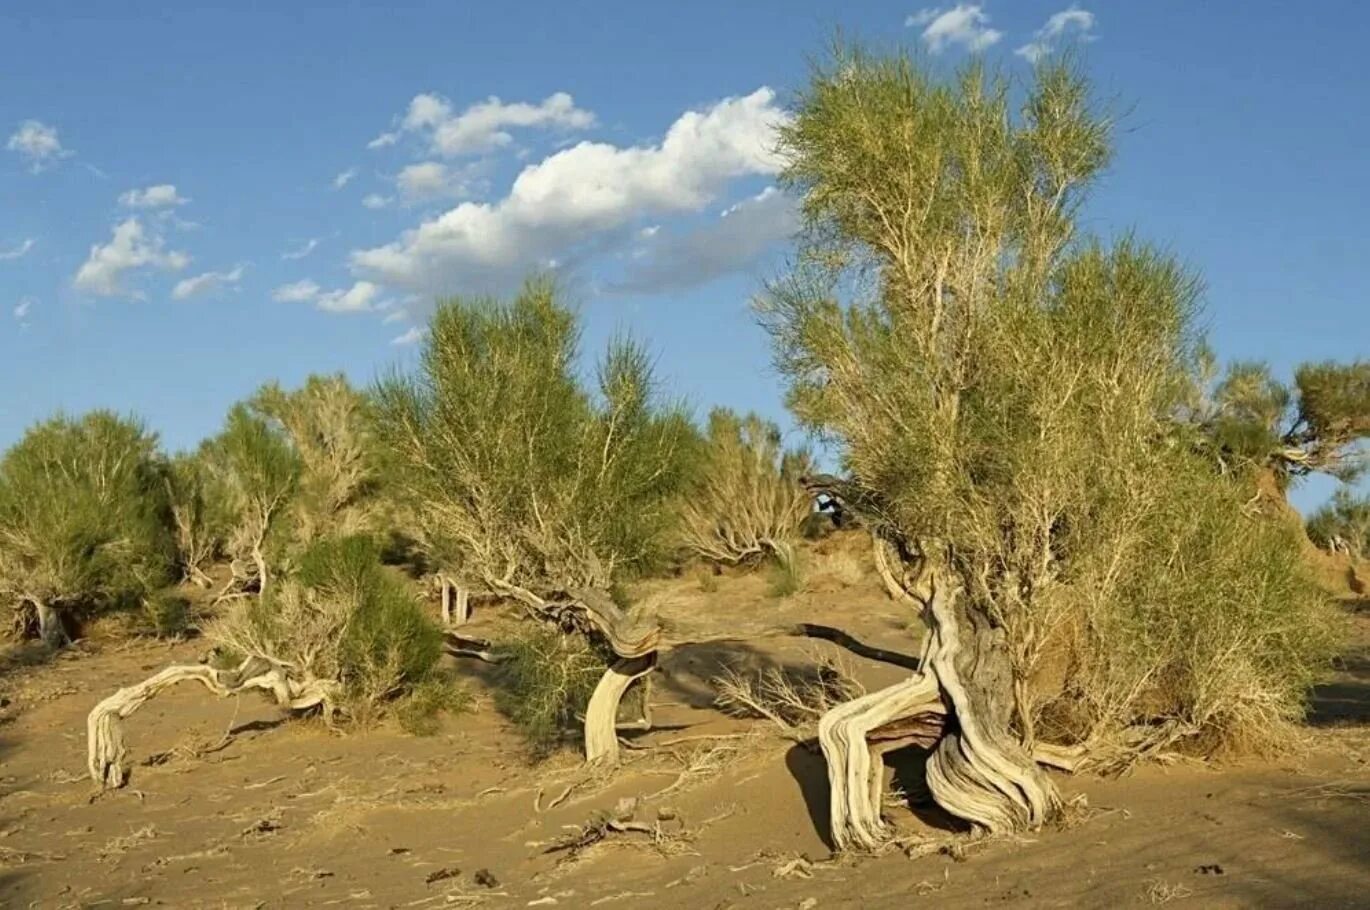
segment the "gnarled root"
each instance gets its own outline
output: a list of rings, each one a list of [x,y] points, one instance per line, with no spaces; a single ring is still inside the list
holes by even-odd
[[[585,744],[587,761],[595,764],[612,765],[618,762],[617,716],[622,697],[633,682],[651,671],[656,664],[656,653],[652,652],[644,656],[617,660],[605,673],[596,687],[588,704],[585,716]]]
[[[125,783],[127,750],[123,738],[122,722],[156,694],[182,681],[191,680],[199,682],[212,692],[223,697],[254,689],[269,691],[278,704],[289,710],[302,710],[322,705],[326,713],[331,715],[337,686],[333,681],[316,679],[303,681],[290,678],[284,668],[260,657],[250,657],[234,670],[218,670],[205,665],[173,665],[140,683],[121,689],[98,704],[88,716],[88,770],[92,779],[106,788],[119,788]]]
[[[827,762],[831,791],[831,833],[835,847],[873,849],[885,842],[887,833],[879,814],[884,777],[879,755],[909,742],[935,747],[927,766],[927,781],[934,800],[947,811],[993,834],[1038,827],[1058,811],[1062,802],[1054,785],[1010,730],[1012,690],[1000,631],[951,596],[937,589],[927,605],[932,630],[924,670],[905,681],[831,709],[819,722],[819,739]]]
[[[826,759],[830,786],[830,816],[832,841],[838,849],[874,849],[886,840],[885,826],[880,817],[883,767],[878,754],[873,756],[870,742],[877,729],[902,721],[911,721],[908,736],[916,736],[914,725],[926,726],[934,739],[941,728],[946,708],[942,702],[936,676],[919,672],[904,681],[837,706],[820,718],[818,730],[819,741]]]

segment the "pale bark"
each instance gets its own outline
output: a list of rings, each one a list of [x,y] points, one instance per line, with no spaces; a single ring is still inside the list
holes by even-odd
[[[60,649],[69,643],[70,639],[67,633],[60,614],[54,607],[44,601],[37,598],[31,598],[35,608],[39,625],[39,635],[43,643],[54,650]]]
[[[127,750],[124,742],[122,722],[156,694],[182,681],[195,680],[217,695],[224,697],[255,689],[268,691],[281,707],[291,710],[302,710],[322,705],[326,713],[331,712],[337,685],[332,681],[291,679],[283,667],[254,656],[246,660],[235,670],[217,670],[206,665],[174,665],[137,684],[119,690],[99,703],[88,715],[88,770],[91,778],[105,788],[119,788],[125,783]]]
[[[585,745],[587,762],[611,766],[618,762],[619,746],[617,736],[617,716],[622,697],[633,682],[651,671],[657,662],[655,652],[640,657],[617,660],[605,673],[593,693],[585,713]]]
[[[945,587],[934,586],[926,611],[932,628],[924,669],[906,681],[835,707],[819,721],[819,739],[830,771],[832,840],[839,849],[875,849],[888,837],[880,815],[883,770],[878,757],[891,749],[914,741],[933,749],[927,764],[927,781],[934,800],[945,810],[993,834],[1039,827],[1061,807],[1055,786],[1017,739],[1010,726],[1013,703],[1011,668],[1002,632]]]

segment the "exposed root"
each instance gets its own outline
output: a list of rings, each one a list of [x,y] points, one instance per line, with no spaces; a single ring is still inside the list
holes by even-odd
[[[872,753],[870,736],[878,728],[899,720],[907,720],[919,725],[919,729],[910,729],[904,738],[940,733],[946,708],[941,700],[936,676],[929,674],[917,674],[904,681],[837,706],[823,716],[818,725],[819,741],[827,761],[830,790],[831,832],[834,844],[840,849],[875,849],[885,841],[887,833],[879,812],[883,787],[883,766]]]
[[[192,680],[200,683],[215,694],[224,697],[255,689],[269,692],[282,707],[291,710],[303,710],[322,705],[326,715],[332,717],[337,686],[329,680],[299,680],[291,678],[283,666],[255,657],[246,660],[235,670],[218,670],[205,665],[177,665],[169,667],[141,683],[121,689],[98,704],[88,716],[88,769],[91,779],[106,788],[119,788],[126,782],[127,749],[124,744],[122,722],[156,694],[182,681]]]

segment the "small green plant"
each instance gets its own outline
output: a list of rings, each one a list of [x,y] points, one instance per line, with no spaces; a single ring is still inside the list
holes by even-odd
[[[465,713],[471,710],[473,700],[470,691],[449,675],[434,673],[416,685],[398,705],[394,713],[402,729],[413,736],[433,736],[440,730],[440,718],[441,714],[455,715]]]
[[[583,714],[596,685],[608,666],[609,656],[603,648],[594,646],[581,635],[562,633],[549,627],[529,625],[521,638],[503,648],[506,658],[502,665],[495,700],[496,707],[513,721],[525,737],[535,757],[541,757],[553,750],[576,724],[577,717]]]
[[[789,549],[785,554],[774,557],[771,563],[768,591],[772,597],[780,599],[789,597],[799,592],[803,586],[803,576],[797,553]]]
[[[189,631],[191,623],[191,612],[189,600],[173,591],[159,591],[143,599],[142,616],[144,625],[151,634],[160,638],[181,638]]]

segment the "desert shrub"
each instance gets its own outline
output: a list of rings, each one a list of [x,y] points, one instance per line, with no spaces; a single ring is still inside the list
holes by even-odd
[[[803,575],[801,561],[797,553],[791,552],[783,557],[777,555],[772,561],[769,572],[768,591],[772,597],[783,599],[798,593],[803,587]]]
[[[782,449],[780,429],[752,413],[742,417],[725,408],[716,408],[710,414],[698,478],[685,495],[681,519],[683,544],[689,552],[706,560],[734,565],[770,556],[785,564],[792,559],[794,540],[812,507],[812,500],[799,482],[812,466],[806,451]]]
[[[1335,491],[1331,500],[1323,505],[1307,520],[1307,532],[1310,539],[1320,548],[1330,551],[1343,550],[1358,559],[1370,555],[1370,495],[1356,495],[1350,487],[1340,487]]]
[[[1322,603],[1310,594],[1292,536],[1243,516],[1234,483],[1193,450],[1180,417],[1199,362],[1198,282],[1172,258],[1128,236],[1108,244],[1081,236],[1074,217],[1086,190],[1109,158],[1109,121],[1093,111],[1086,82],[1064,65],[1039,65],[1015,112],[1009,84],[975,66],[942,83],[905,57],[878,58],[854,52],[819,70],[781,134],[785,185],[800,193],[808,227],[794,274],[772,286],[759,305],[799,419],[837,444],[849,478],[834,488],[901,552],[910,588],[933,620],[938,674],[957,673],[950,696],[957,713],[976,712],[973,742],[962,727],[946,732],[936,758],[958,784],[1004,808],[971,819],[992,826],[1023,824],[1055,799],[1025,756],[1050,705],[1051,733],[1094,748],[1110,742],[1135,755],[1158,724],[1175,734],[1166,745],[1207,753],[1217,744],[1275,742],[1302,708],[1302,688],[1326,659]],[[1033,803],[968,770],[963,758],[980,750],[1020,769]]]
[[[1344,364],[1326,362],[1301,364],[1295,371],[1292,386],[1277,380],[1265,363],[1243,362],[1233,363],[1209,394],[1202,395],[1192,418],[1205,432],[1211,453],[1226,467],[1232,465],[1273,472],[1280,487],[1311,473],[1323,472],[1349,483],[1358,478],[1367,466],[1367,452],[1362,442],[1370,435],[1370,360]]]
[[[322,536],[344,536],[373,531],[380,483],[373,455],[365,397],[349,385],[344,376],[310,376],[301,388],[287,392],[274,382],[261,388],[248,403],[252,411],[273,424],[289,443],[299,463],[298,483],[290,504],[293,540],[301,547]]]
[[[178,638],[184,636],[190,628],[191,620],[190,603],[186,598],[172,591],[158,591],[144,598],[142,605],[142,621],[149,633],[160,638]]]
[[[577,717],[584,713],[594,689],[613,657],[608,651],[579,635],[568,635],[550,627],[528,624],[524,634],[502,648],[504,659],[500,666],[499,686],[495,694],[496,707],[513,721],[523,734],[535,756],[543,755],[552,750],[575,725]]]
[[[402,729],[414,736],[432,736],[440,730],[440,714],[457,715],[471,710],[472,698],[469,690],[450,676],[434,673],[415,685],[406,697],[396,706],[395,715]]]
[[[60,416],[33,427],[0,460],[0,593],[15,605],[21,618],[36,616],[43,639],[56,647],[67,640],[62,617],[77,611],[93,611],[136,604],[145,593],[165,582],[173,552],[167,528],[167,504],[154,437],[136,421],[98,410],[76,420]]]
[[[485,299],[452,299],[438,306],[416,375],[392,375],[376,388],[377,432],[385,451],[387,479],[412,510],[434,563],[468,590],[540,597],[578,587],[608,590],[615,578],[650,564],[667,547],[673,501],[684,486],[698,437],[682,408],[657,400],[647,353],[632,342],[614,342],[599,365],[597,396],[584,388],[575,375],[577,332],[574,318],[548,281],[532,281],[508,305]]]
[[[322,538],[303,551],[293,572],[258,597],[240,603],[229,615],[206,630],[206,635],[233,655],[258,656],[287,667],[307,683],[320,679],[334,685],[337,700],[354,718],[366,720],[380,705],[426,679],[442,652],[441,634],[400,578],[393,577],[380,565],[378,548],[369,537]]]
[[[175,456],[167,463],[164,474],[177,562],[182,581],[207,587],[210,582],[208,571],[211,565],[222,556],[233,518],[228,491],[220,478],[215,475],[202,453],[183,453]]]
[[[228,518],[223,547],[230,561],[234,582],[243,587],[254,584],[265,592],[271,577],[271,558],[285,546],[289,538],[287,507],[297,485],[300,469],[299,460],[284,435],[242,403],[231,408],[222,433],[204,443],[200,454],[210,479],[222,493]]]

